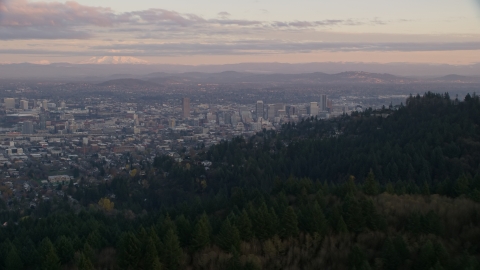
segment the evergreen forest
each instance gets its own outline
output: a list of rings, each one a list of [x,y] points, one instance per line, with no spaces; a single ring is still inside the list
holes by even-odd
[[[250,138],[236,138],[207,148],[200,146],[188,152],[189,157],[180,163],[167,156],[158,156],[153,163],[143,163],[146,175],[130,174],[126,171],[109,181],[96,185],[84,182],[69,185],[64,198],[42,202],[34,210],[0,211],[0,269],[39,269],[46,270],[69,269],[161,269],[168,270],[191,269],[217,269],[246,270],[261,269],[430,270],[480,270],[480,97],[468,94],[464,100],[451,99],[449,95],[430,93],[411,96],[398,108],[369,109],[329,120],[309,118],[295,124],[286,124],[278,131],[263,131]],[[207,168],[202,163],[205,159],[213,163]]]

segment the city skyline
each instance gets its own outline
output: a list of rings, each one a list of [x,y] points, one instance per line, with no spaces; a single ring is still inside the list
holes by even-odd
[[[332,2],[300,0],[295,6],[287,2],[266,0],[241,2],[229,1],[191,1],[185,0],[166,3],[153,3],[143,0],[127,3],[115,1],[96,1],[88,0],[47,2],[43,1],[5,0],[0,2],[0,25],[1,63],[15,63],[26,62],[44,64],[60,62],[81,63],[99,63],[113,56],[123,57],[120,62],[147,64],[187,64],[192,65],[252,62],[273,62],[294,63],[317,62],[377,62],[444,63],[463,65],[480,62],[480,6],[476,0],[452,1],[394,1],[366,0],[361,2],[350,0]]]

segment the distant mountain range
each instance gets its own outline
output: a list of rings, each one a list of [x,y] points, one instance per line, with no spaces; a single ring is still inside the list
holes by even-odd
[[[419,83],[480,83],[480,77],[472,77],[456,75],[451,75],[435,78],[416,78],[402,77],[389,74],[385,74],[362,72],[344,72],[335,74],[317,73],[289,74],[261,74],[247,73],[228,71],[230,72],[212,73],[191,72],[179,74],[159,73],[152,73],[145,76],[134,76],[127,79],[116,79],[119,78],[125,78],[125,75],[118,74],[113,76],[106,81],[96,85],[108,87],[117,86],[131,87],[152,88],[170,84],[226,84],[230,83],[259,84],[265,83],[266,84],[337,84],[345,83],[350,84],[396,84]]]
[[[229,82],[262,82],[266,80],[279,82],[286,81],[292,82],[296,80],[307,82],[330,81],[358,81],[376,83],[406,83],[414,81],[429,81],[460,83],[471,83],[479,81],[480,73],[480,64],[475,64],[462,66],[422,64],[394,63],[387,64],[369,63],[312,63],[296,64],[274,63],[245,63],[225,65],[203,65],[199,66],[177,65],[163,65],[143,64],[142,60],[129,57],[99,57],[91,59],[84,64],[57,63],[51,64],[6,64],[0,65],[0,79],[43,79],[63,81],[78,81],[101,82],[113,79],[130,78],[140,79],[160,83],[177,80],[184,81],[196,81],[224,83]]]

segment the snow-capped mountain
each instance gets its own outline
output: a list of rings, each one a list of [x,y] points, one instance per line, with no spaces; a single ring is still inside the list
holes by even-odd
[[[81,62],[80,64],[148,64],[148,61],[133,57],[121,56],[105,56],[101,57],[93,57],[89,59],[86,61]]]

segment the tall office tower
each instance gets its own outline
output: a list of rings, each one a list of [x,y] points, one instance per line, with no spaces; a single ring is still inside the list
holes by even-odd
[[[229,112],[225,114],[225,124],[231,124],[232,122],[232,114],[233,113]]]
[[[326,94],[322,94],[321,96],[320,105],[320,111],[324,112],[327,111],[328,105],[327,96]]]
[[[317,116],[319,114],[319,110],[318,103],[316,102],[311,102],[310,105],[310,115],[313,116]]]
[[[40,114],[39,119],[40,120],[39,123],[40,121],[39,125],[41,130],[45,130],[46,128],[46,115],[44,114]]]
[[[190,116],[190,99],[188,98],[183,98],[182,101],[182,110],[183,118],[189,118]]]
[[[237,114],[233,114],[231,117],[231,122],[232,126],[236,127],[239,121],[239,118]]]
[[[268,104],[267,107],[267,113],[266,118],[270,120],[273,119],[274,119],[275,115],[275,104]]]
[[[48,110],[48,101],[47,100],[43,100],[42,103],[42,107],[44,110]]]
[[[34,129],[33,128],[33,123],[30,121],[24,121],[23,123],[22,130],[22,134],[33,134]]]
[[[13,98],[5,98],[4,101],[5,109],[14,109],[15,107],[15,99]]]
[[[28,105],[28,101],[26,100],[21,100],[20,103],[20,108],[24,110],[28,110],[29,106]]]
[[[61,109],[65,109],[66,108],[66,104],[65,101],[61,101],[60,103],[60,107]]]
[[[263,101],[259,101],[261,100],[257,101],[256,106],[256,119],[258,122],[259,118],[264,118],[264,105]]]
[[[291,105],[287,105],[286,108],[286,114],[289,116],[296,115],[297,111],[296,113],[296,107]]]

